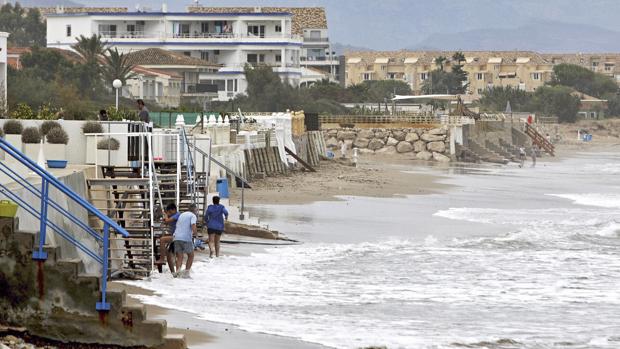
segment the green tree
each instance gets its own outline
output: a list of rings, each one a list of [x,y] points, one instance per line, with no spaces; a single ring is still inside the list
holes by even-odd
[[[137,76],[132,70],[136,67],[128,61],[128,57],[122,53],[119,53],[117,48],[114,48],[114,50],[110,49],[107,50],[107,55],[104,56],[103,75],[106,83],[109,84],[116,79],[122,80],[123,85],[125,85],[127,80]]]
[[[606,94],[618,92],[618,86],[612,78],[606,76],[592,71],[579,65],[567,64],[560,64],[555,66],[554,65],[552,80],[550,81],[550,85],[560,85],[570,87],[576,90],[599,98]]]
[[[0,31],[11,33],[8,39],[9,46],[25,47],[40,46],[45,46],[46,42],[46,26],[42,19],[38,9],[24,9],[18,2],[14,5],[7,3],[0,7]]]
[[[548,116],[557,116],[561,122],[574,122],[576,119],[580,104],[579,98],[570,94],[574,91],[570,88],[565,86],[541,86],[534,92],[530,107],[531,109]]]
[[[444,65],[447,61],[448,59],[444,56],[439,56],[434,59],[435,66],[436,65],[438,66],[438,70],[443,71],[444,71]]]
[[[72,47],[84,60],[88,65],[88,63],[97,65],[100,61],[107,49],[107,45],[102,41],[100,35],[93,34],[91,37],[85,37],[83,34],[76,38],[77,41]]]
[[[486,111],[499,112],[504,111],[508,102],[509,102],[513,111],[527,111],[532,99],[532,94],[509,86],[505,87],[502,86],[498,87],[494,87],[490,89],[486,89],[483,93],[479,103],[482,110]]]

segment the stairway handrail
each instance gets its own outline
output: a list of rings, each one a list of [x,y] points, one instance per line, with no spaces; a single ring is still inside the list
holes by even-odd
[[[195,145],[194,144],[190,144],[197,152],[206,157],[211,161],[215,163],[219,166],[223,168],[229,173],[231,173],[235,178],[239,179],[244,182],[244,183],[247,187],[251,187],[247,180],[243,177],[239,175],[228,167],[219,161],[212,157],[207,153]]]
[[[110,311],[110,305],[106,300],[109,256],[109,243],[110,227],[124,237],[128,237],[129,233],[117,223],[56,178],[49,172],[40,166],[4,139],[0,137],[0,148],[16,160],[39,176],[42,182],[40,191],[32,190],[26,186],[27,180],[11,170],[12,174],[3,171],[27,190],[39,198],[41,202],[39,212],[27,202],[1,184],[0,185],[5,195],[20,203],[23,208],[40,221],[38,250],[33,251],[33,259],[43,262],[47,259],[47,254],[44,250],[46,239],[46,231],[48,226],[66,240],[98,263],[102,265],[101,282],[101,301],[96,303],[96,311]],[[60,192],[80,205],[88,212],[103,221],[103,247],[101,256],[87,247],[80,241],[67,233],[53,222],[47,220],[47,212],[50,205],[49,194],[49,188],[50,184]],[[55,203],[52,207],[75,223],[80,220],[65,209],[59,210]],[[85,230],[92,235],[90,229]],[[83,223],[77,225],[83,228]]]
[[[48,172],[18,150],[4,139],[0,138],[0,147],[7,153],[51,184],[61,192],[72,199],[89,212],[94,215],[102,221],[106,223],[118,233],[128,238],[129,233],[112,219],[105,215],[93,205],[81,197],[66,185],[61,182]]]

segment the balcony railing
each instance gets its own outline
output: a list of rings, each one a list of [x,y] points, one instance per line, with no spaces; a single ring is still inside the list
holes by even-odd
[[[305,37],[303,38],[305,42],[329,42],[329,38],[325,37]]]
[[[324,56],[301,56],[300,59],[301,61],[312,62],[319,62],[338,61],[338,58],[336,57]]]
[[[280,40],[293,40],[301,42],[302,37],[298,35],[270,35],[259,35],[261,36],[247,34],[225,33],[204,33],[200,32],[188,33],[166,33],[158,31],[100,31],[99,34],[102,38],[109,39],[140,39],[147,38],[170,39],[220,39],[243,40],[249,39],[254,40],[258,39],[267,41]]]

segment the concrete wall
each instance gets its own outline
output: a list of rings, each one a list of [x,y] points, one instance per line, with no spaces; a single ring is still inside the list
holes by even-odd
[[[4,110],[6,109],[7,87],[7,82],[6,84],[7,76],[7,41],[8,33],[0,32],[0,111]]]

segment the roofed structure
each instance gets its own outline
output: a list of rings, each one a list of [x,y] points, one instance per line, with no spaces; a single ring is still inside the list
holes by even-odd
[[[162,66],[191,66],[198,67],[202,66],[215,68],[220,66],[220,65],[207,61],[191,57],[171,51],[155,48],[147,49],[136,51],[127,54],[128,60],[131,64],[145,66],[153,66],[157,65]]]
[[[188,12],[193,13],[250,13],[254,12],[265,13],[290,13],[292,16],[292,33],[300,35],[303,34],[304,29],[328,29],[325,9],[321,7],[236,7],[217,7],[195,6],[188,7]]]

